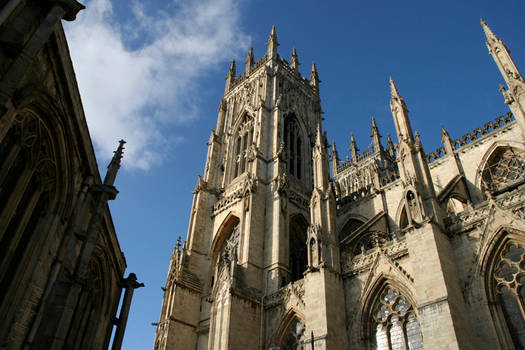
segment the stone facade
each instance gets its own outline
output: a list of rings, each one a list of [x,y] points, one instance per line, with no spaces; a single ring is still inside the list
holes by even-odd
[[[102,349],[108,347],[114,323],[119,323],[116,314],[122,289],[132,290],[136,285],[132,278],[123,280],[126,263],[118,242],[107,202],[119,193],[113,185],[124,149],[122,142],[109,166],[105,179],[101,179],[94,154],[66,41],[61,23],[62,19],[72,21],[83,6],[74,0],[46,1],[21,0],[17,1],[3,1],[0,9],[0,264],[0,349]],[[119,327],[118,334],[122,335],[122,327]]]
[[[386,148],[381,144],[379,130],[372,119],[372,147],[360,153],[352,137],[349,160],[340,163],[335,144],[330,147],[322,127],[318,74],[313,64],[309,80],[298,73],[299,62],[295,48],[289,63],[277,54],[277,35],[272,28],[265,57],[255,62],[250,49],[243,74],[237,76],[235,61],[231,64],[226,81],[226,90],[218,111],[217,127],[210,135],[205,171],[195,187],[187,241],[176,245],[171,261],[154,349],[504,349],[525,347],[524,294],[522,276],[525,248],[525,83],[503,42],[482,22],[488,47],[508,86],[500,88],[511,111],[456,140],[442,128],[443,147],[431,153],[424,152],[419,133],[412,131],[407,106],[391,78],[391,106],[398,142],[394,143],[388,135]]]

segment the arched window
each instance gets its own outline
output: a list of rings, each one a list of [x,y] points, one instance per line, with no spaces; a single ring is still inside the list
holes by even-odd
[[[303,273],[306,269],[307,265],[307,231],[308,225],[305,219],[300,214],[291,219],[289,229],[289,258],[290,280],[292,282],[303,278]]]
[[[234,146],[233,167],[233,175],[232,179],[237,177],[246,171],[247,171],[248,155],[248,148],[252,145],[253,139],[253,127],[254,123],[252,117],[248,115],[245,115],[240,125],[234,138],[235,142]]]
[[[375,334],[371,335],[371,339],[375,339],[375,349],[380,350],[414,350],[423,349],[422,338],[419,323],[413,307],[409,301],[394,287],[387,285],[382,291],[373,308],[372,316],[374,325],[373,330]]]
[[[525,246],[516,242],[510,241],[505,244],[496,259],[496,263],[491,278],[493,278],[495,295],[497,303],[500,307],[505,320],[506,327],[516,349],[525,349],[525,309],[524,304],[525,300],[525,289],[523,286],[525,283]]]
[[[287,162],[288,172],[293,175],[299,180],[303,178],[304,167],[302,151],[303,145],[300,129],[294,116],[292,115],[286,117],[284,127],[284,134],[283,136],[286,153],[288,157]]]
[[[51,134],[40,118],[30,111],[24,111],[17,116],[6,137],[1,143],[0,154],[3,157],[0,164],[0,300],[5,299],[8,292],[12,294],[23,275],[22,271],[29,266],[28,262],[34,257],[34,251],[37,247],[36,243],[44,232],[41,227],[47,216],[52,215],[57,189],[57,166],[55,160],[56,156],[53,145]]]
[[[102,317],[106,316],[107,310],[105,310],[104,305],[107,301],[107,284],[104,277],[105,275],[103,257],[97,254],[92,257],[89,262],[85,288],[83,289],[78,298],[76,309],[83,311],[75,313],[71,321],[71,327],[65,340],[66,348],[74,349],[87,348],[93,346],[93,342],[96,337]]]
[[[282,343],[280,347],[281,350],[300,350],[304,349],[306,338],[305,330],[305,326],[299,319],[295,318],[288,329],[285,335]]]
[[[500,147],[493,152],[493,153],[489,158],[482,172],[482,190],[497,191],[502,190],[509,186],[521,182],[525,176],[525,156],[524,152],[508,147]]]
[[[232,266],[237,263],[238,255],[238,250],[240,234],[240,226],[238,220],[231,228],[229,233],[222,246],[219,252],[218,252],[216,272],[216,277],[211,279],[217,281],[221,277],[222,271],[225,270],[231,277],[232,270]]]

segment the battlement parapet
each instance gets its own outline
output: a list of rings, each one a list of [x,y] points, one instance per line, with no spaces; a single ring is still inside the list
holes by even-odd
[[[468,133],[457,139],[452,142],[453,148],[456,150],[486,135],[495,131],[501,127],[513,121],[513,116],[511,112],[509,112],[504,116],[500,116],[496,118],[494,122],[490,121],[482,126],[484,128],[478,128],[474,129],[471,133]]]
[[[359,155],[358,153],[357,158],[355,161],[353,159],[344,161],[337,168],[337,173],[340,173],[354,164],[358,163],[365,160],[369,158],[377,153],[372,145],[360,153]]]
[[[452,148],[455,152],[461,149],[461,148],[470,144],[475,141],[484,137],[496,131],[502,127],[514,121],[514,117],[510,111],[506,115],[497,117],[494,121],[490,121],[484,124],[483,127],[479,127],[475,129],[470,133],[466,133],[461,137],[451,141]],[[429,163],[435,162],[434,161],[443,157],[447,154],[444,146],[437,148],[434,152],[427,153],[426,158]]]

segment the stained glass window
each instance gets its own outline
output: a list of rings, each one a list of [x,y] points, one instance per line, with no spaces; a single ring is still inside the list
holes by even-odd
[[[496,291],[498,302],[502,310],[508,330],[516,349],[525,349],[525,323],[524,300],[525,288],[522,287],[525,283],[525,250],[517,244],[509,241],[501,252],[494,272],[494,276],[496,283]]]
[[[423,349],[422,340],[419,324],[412,306],[397,290],[389,285],[382,293],[375,307],[373,316],[376,326],[376,332],[375,336],[376,346],[377,350],[416,350]]]
[[[483,172],[483,180],[485,188],[492,191],[499,190],[507,186],[522,180],[525,176],[525,158],[523,154],[511,148],[506,148],[496,152],[490,158],[486,167]]]

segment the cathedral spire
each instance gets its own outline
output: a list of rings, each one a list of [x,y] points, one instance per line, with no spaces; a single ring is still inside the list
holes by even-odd
[[[390,78],[391,97],[390,106],[391,110],[394,120],[396,131],[398,138],[399,144],[402,141],[413,142],[414,140],[413,132],[408,114],[408,111],[404,99],[401,97],[393,80],[391,76]]]
[[[296,74],[299,74],[299,66],[300,64],[297,53],[296,49],[294,46],[292,53],[292,55],[290,63],[291,68],[293,69]]]
[[[250,48],[246,59],[244,62],[246,65],[245,71],[245,75],[248,76],[250,74],[252,67],[254,64],[254,57],[253,48]]]
[[[352,162],[357,163],[358,159],[358,150],[355,138],[353,133],[351,133],[350,142],[350,149],[349,149],[351,154]]]
[[[315,62],[312,62],[310,77],[310,85],[317,89],[319,89],[319,85],[320,81],[317,70]]]
[[[227,77],[225,78],[226,80],[225,92],[226,94],[229,90],[232,84],[236,74],[236,65],[235,60],[232,60],[232,61],[229,68]]]
[[[277,48],[279,45],[277,38],[277,36],[275,26],[272,26],[272,28],[267,44],[268,49],[267,50],[267,55],[272,58],[276,57],[277,53]]]
[[[373,140],[374,153],[375,152],[379,152],[382,148],[382,146],[380,140],[381,136],[379,133],[379,131],[374,117],[372,117],[371,120],[372,127],[371,128],[371,132],[372,132],[371,136]]]

